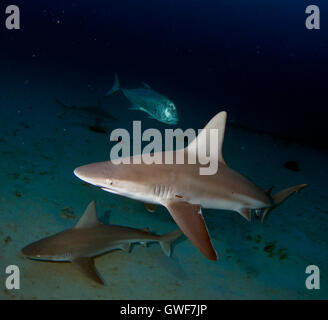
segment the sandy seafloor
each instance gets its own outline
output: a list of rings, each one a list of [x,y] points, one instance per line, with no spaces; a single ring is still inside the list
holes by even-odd
[[[0,299],[324,299],[328,298],[328,245],[327,228],[328,224],[327,153],[322,151],[229,126],[226,132],[224,151],[226,161],[233,168],[244,174],[263,189],[274,186],[274,192],[296,184],[308,183],[309,187],[297,194],[271,213],[265,225],[253,218],[251,224],[234,212],[214,210],[204,210],[204,216],[220,259],[216,263],[206,260],[185,237],[175,242],[172,258],[167,258],[156,243],[146,248],[136,244],[130,253],[114,251],[96,259],[96,265],[108,286],[94,284],[80,273],[69,263],[52,263],[33,261],[23,257],[20,251],[24,246],[36,240],[71,227],[76,223],[90,201],[96,200],[100,216],[103,222],[139,228],[148,227],[159,235],[173,230],[177,227],[164,207],[153,213],[146,212],[142,203],[105,192],[85,184],[73,175],[74,167],[88,163],[108,159],[108,146],[105,134],[93,132],[88,129],[91,118],[79,112],[65,113],[53,102],[56,95],[68,104],[85,105],[92,104],[106,89],[89,83],[88,76],[78,77],[49,74],[47,70],[33,73],[21,70],[19,74],[1,78],[0,103]],[[109,123],[110,128],[131,127],[131,119],[145,119],[144,128],[162,126],[158,122],[151,120],[142,112],[127,110],[128,104],[121,98],[114,98],[104,104],[105,109],[119,119]],[[11,264],[19,266],[21,274],[21,290],[5,290],[5,267]],[[309,291],[305,286],[305,267],[311,264],[319,265],[321,273],[321,289]],[[186,106],[178,106],[184,127],[193,127],[192,114],[186,115]],[[288,160],[298,161],[301,170],[297,172],[286,169],[283,165]],[[203,117],[199,125],[200,129],[215,113]]]

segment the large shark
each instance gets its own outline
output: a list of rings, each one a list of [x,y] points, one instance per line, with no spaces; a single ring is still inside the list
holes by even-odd
[[[211,154],[208,149],[210,145],[210,133],[212,128],[218,135],[218,151],[212,161],[217,161],[218,169],[214,175],[200,175],[200,168],[203,161],[197,153],[198,160],[196,164],[147,164],[142,161],[140,165],[131,159],[129,164],[124,163],[119,164],[108,161],[89,164],[77,168],[74,172],[77,177],[89,183],[100,187],[106,191],[118,194],[152,204],[159,204],[166,207],[179,227],[204,256],[211,260],[217,260],[217,254],[212,245],[208,231],[202,213],[201,208],[232,210],[237,212],[250,221],[252,208],[258,215],[263,208],[263,221],[272,209],[276,207],[294,193],[306,186],[302,184],[283,190],[272,196],[269,191],[263,191],[246,178],[229,167],[223,158],[222,151],[227,116],[226,112],[221,112],[216,115],[190,144],[183,151],[186,157],[191,153],[196,153],[198,149],[205,145],[207,154]],[[166,152],[172,152],[168,151],[160,153],[164,159]]]
[[[120,90],[122,91],[126,98],[130,101],[132,105],[129,109],[132,110],[140,110],[146,112],[149,116],[151,118],[167,124],[174,125],[178,123],[178,115],[177,110],[175,104],[166,97],[159,93],[155,91],[148,85],[144,82],[142,88],[128,89],[120,87],[119,82],[118,75],[115,73],[114,83],[112,87],[105,95],[107,97]]]
[[[33,259],[49,261],[62,261],[71,262],[90,279],[100,284],[104,284],[94,265],[93,257],[98,256],[114,249],[121,249],[128,252],[132,243],[139,243],[146,244],[149,242],[159,242],[164,253],[169,257],[171,253],[171,243],[183,234],[181,231],[177,230],[162,236],[158,236],[149,232],[147,229],[141,230],[126,227],[110,225],[106,225],[100,222],[97,217],[96,202],[92,201],[75,227],[45,238],[28,245],[22,249],[22,253],[26,256]]]

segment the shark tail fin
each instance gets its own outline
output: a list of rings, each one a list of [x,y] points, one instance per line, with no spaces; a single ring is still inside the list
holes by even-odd
[[[119,90],[120,90],[120,85],[118,75],[119,74],[115,73],[113,86],[112,87],[105,95],[106,97],[111,95]]]
[[[160,237],[159,240],[160,245],[164,253],[168,256],[172,255],[171,254],[171,244],[178,238],[183,234],[180,230],[176,230],[172,232],[171,232]]]
[[[270,207],[265,209],[261,219],[262,225],[266,219],[268,215],[271,211],[282,203],[293,194],[296,192],[298,192],[302,189],[308,185],[306,184],[300,184],[283,190],[277,193],[272,196],[273,205]]]

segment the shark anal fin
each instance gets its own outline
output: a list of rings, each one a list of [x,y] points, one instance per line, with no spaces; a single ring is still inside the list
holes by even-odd
[[[204,219],[202,215],[200,205],[194,205],[187,202],[170,202],[165,204],[171,215],[181,230],[189,239],[200,252],[206,257],[211,260],[216,261],[218,257],[214,248],[213,247]]]
[[[104,283],[97,271],[94,264],[94,260],[92,258],[84,257],[80,257],[72,260],[73,265],[85,275],[90,279],[98,283],[99,284],[104,285]]]
[[[147,248],[147,242],[146,241],[142,241],[141,243],[140,241],[141,246],[145,248]]]
[[[145,207],[147,210],[148,211],[152,213],[155,212],[155,211],[157,207],[157,205],[148,203],[144,203]]]
[[[222,152],[223,145],[226,125],[227,115],[226,111],[222,111],[212,118],[210,121],[194,140],[185,148],[188,153],[196,154],[198,157],[202,155],[198,153],[200,148],[206,151],[206,155],[210,154],[211,136],[211,132],[217,136],[218,148],[218,154],[211,157],[216,157],[211,160],[215,160],[224,165],[226,165]]]
[[[115,73],[114,78],[114,82],[112,87],[105,95],[105,97],[109,96],[116,92],[120,89],[119,79],[117,73]]]

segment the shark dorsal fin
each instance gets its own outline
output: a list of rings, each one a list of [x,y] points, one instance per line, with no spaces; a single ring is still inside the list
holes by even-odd
[[[97,215],[96,202],[94,201],[92,201],[89,205],[76,225],[75,228],[87,228],[95,226],[101,223],[100,222],[98,219]]]
[[[223,164],[226,165],[222,154],[222,150],[225,132],[227,115],[226,111],[222,111],[212,118],[206,126],[201,131],[197,137],[190,143],[186,149],[188,152],[192,152],[197,154],[197,147],[206,143],[206,155],[210,154],[209,147],[210,149],[210,129],[218,129],[218,161]]]

